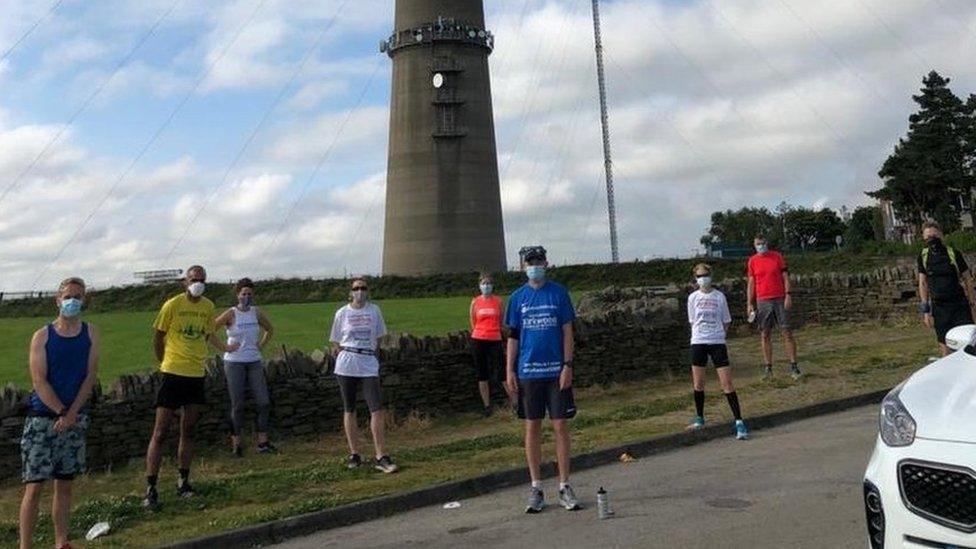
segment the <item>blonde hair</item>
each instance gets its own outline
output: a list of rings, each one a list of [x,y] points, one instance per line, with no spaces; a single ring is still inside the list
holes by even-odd
[[[707,275],[711,275],[712,271],[712,267],[706,263],[697,263],[692,269],[692,274],[696,276],[699,270],[704,270]]]
[[[78,277],[70,277],[61,281],[58,287],[58,294],[59,296],[66,290],[68,286],[73,285],[77,285],[81,287],[84,294],[87,291],[85,282],[82,278]]]

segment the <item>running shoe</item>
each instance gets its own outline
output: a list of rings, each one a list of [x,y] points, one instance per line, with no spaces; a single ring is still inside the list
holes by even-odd
[[[492,416],[493,412],[492,406],[488,406],[484,408],[483,412],[483,416],[486,418]]]
[[[362,460],[360,454],[351,454],[347,457],[346,464],[347,469],[356,469],[362,465]]]
[[[761,380],[770,380],[773,375],[773,370],[771,364],[767,364],[762,367]]]
[[[390,473],[394,473],[398,470],[397,466],[388,455],[383,455],[377,462],[375,466],[376,469],[388,474]]]
[[[559,490],[558,503],[568,510],[573,511],[580,510],[581,508],[573,490],[571,486],[567,485],[564,489]]]
[[[274,445],[269,442],[258,444],[257,449],[258,453],[265,454],[278,454],[278,449]]]
[[[179,484],[177,488],[177,494],[180,498],[187,499],[194,497],[196,494],[194,490],[187,480]]]
[[[704,418],[700,416],[696,416],[691,424],[688,425],[686,429],[689,430],[697,430],[703,428],[705,424]]]
[[[243,458],[243,450],[241,446],[239,445],[235,445],[232,450],[232,454],[234,458]]]
[[[531,487],[526,507],[525,512],[529,514],[534,514],[542,512],[545,507],[545,499],[543,490],[541,488]]]
[[[789,372],[791,376],[794,380],[798,380],[803,374],[799,367],[796,363],[791,363],[789,367]]]
[[[735,420],[735,436],[737,440],[747,440],[749,437],[748,431],[745,424],[743,420]]]
[[[150,508],[159,508],[159,498],[157,489],[153,486],[149,486],[147,489],[146,494],[142,503],[143,507]]]

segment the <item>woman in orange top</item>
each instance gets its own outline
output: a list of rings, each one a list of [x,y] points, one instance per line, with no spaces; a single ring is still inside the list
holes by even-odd
[[[484,414],[487,418],[492,412],[490,401],[489,383],[491,379],[497,379],[502,367],[503,354],[501,325],[503,314],[501,298],[493,294],[493,280],[490,274],[482,273],[479,280],[480,294],[472,300],[470,310],[471,338],[472,350],[480,395],[484,406]]]

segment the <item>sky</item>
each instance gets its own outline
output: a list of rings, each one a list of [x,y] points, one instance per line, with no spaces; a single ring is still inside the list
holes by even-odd
[[[393,29],[393,0],[0,0],[0,205],[0,291],[50,290],[65,276],[82,276],[94,287],[132,283],[134,271],[206,265],[212,279],[337,276],[379,273],[381,262],[391,62],[377,46]],[[602,11],[621,260],[694,254],[712,211],[751,206],[853,207],[872,203],[863,193],[881,186],[876,172],[904,132],[922,76],[933,69],[952,79],[950,86],[961,98],[976,91],[976,3],[963,0],[603,0]],[[486,0],[487,27],[497,36],[490,63],[508,261],[513,264],[521,245],[543,243],[553,264],[609,261],[610,253],[590,1],[581,0]]]

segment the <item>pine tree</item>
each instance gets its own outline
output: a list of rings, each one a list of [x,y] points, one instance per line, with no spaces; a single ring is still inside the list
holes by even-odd
[[[976,125],[974,121],[976,102],[972,97],[965,104],[948,87],[950,80],[933,71],[924,78],[920,95],[914,95],[913,99],[919,106],[919,111],[909,117],[909,133],[896,144],[894,152],[884,163],[878,175],[884,180],[884,188],[866,194],[876,198],[890,200],[900,219],[917,227],[928,218],[936,219],[948,233],[960,227],[959,208],[960,197],[970,197],[974,186],[973,163],[976,151]]]

